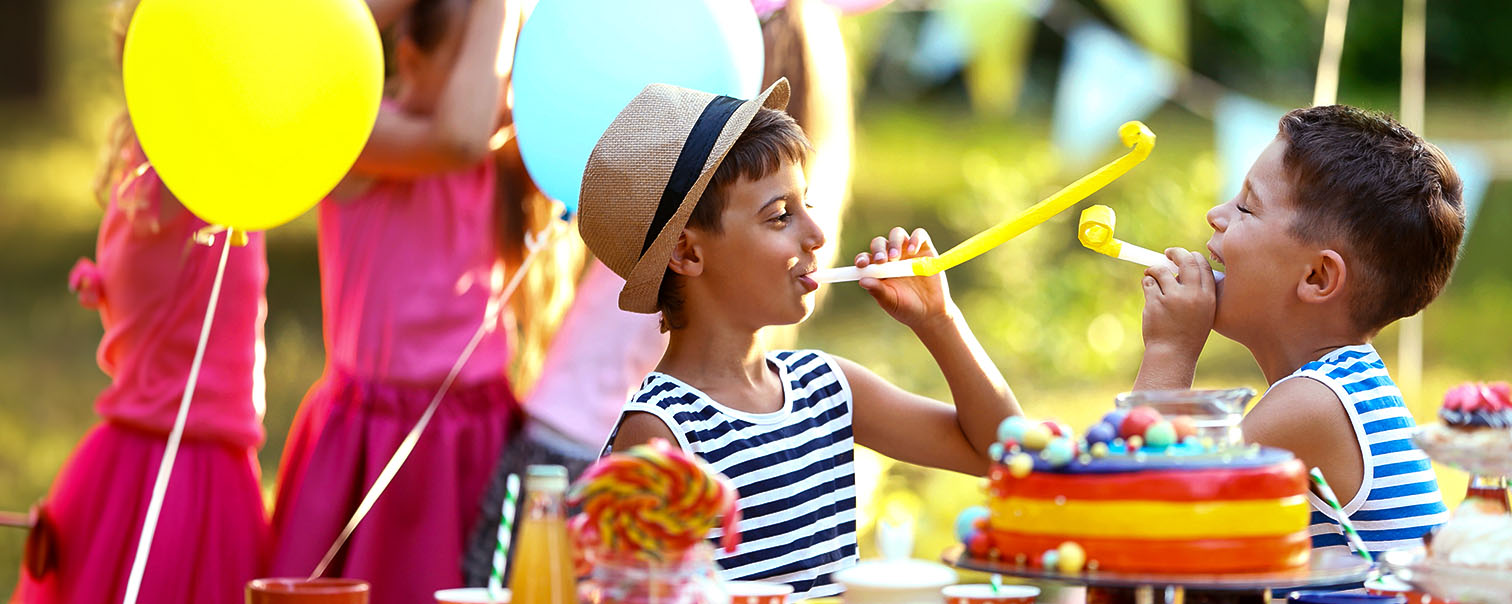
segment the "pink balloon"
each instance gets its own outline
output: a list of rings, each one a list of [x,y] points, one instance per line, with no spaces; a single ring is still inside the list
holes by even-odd
[[[839,10],[845,15],[854,15],[872,11],[887,4],[893,0],[822,0],[827,4]],[[786,6],[788,0],[752,0],[753,7],[758,15],[763,18],[767,17]]]
[[[891,0],[823,0],[828,4],[840,10],[843,14],[850,15],[854,15],[864,13],[881,7],[891,2]]]
[[[753,7],[758,16],[764,19],[782,8],[787,4],[787,0],[752,0]]]

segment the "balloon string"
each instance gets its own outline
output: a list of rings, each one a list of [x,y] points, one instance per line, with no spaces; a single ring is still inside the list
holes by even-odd
[[[128,579],[123,604],[136,604],[144,571],[174,462],[181,442],[190,403],[196,387],[216,308],[229,252],[232,237],[228,234],[223,240],[221,253],[200,335],[189,373],[187,383],[168,440],[166,449],[158,469],[151,496]],[[186,569],[176,569],[172,572],[184,572]]]
[[[483,322],[463,350],[415,426],[410,431],[382,470],[337,538],[309,577],[311,581],[323,575],[339,551],[385,490],[409,456],[442,399],[484,335],[493,329],[497,322],[504,305],[518,286],[539,249],[552,240],[564,229],[555,228],[555,219],[544,236],[538,239],[533,233],[526,233],[527,252],[508,283],[498,295],[489,301]]]

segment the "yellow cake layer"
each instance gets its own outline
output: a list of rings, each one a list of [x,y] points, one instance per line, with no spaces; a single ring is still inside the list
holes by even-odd
[[[1308,525],[1309,505],[1304,495],[1273,499],[1182,502],[1137,500],[1118,501],[1098,500],[1063,500],[1015,497],[989,499],[992,529],[1028,534],[1049,535],[1165,539],[1203,539],[1281,535],[1294,533]]]

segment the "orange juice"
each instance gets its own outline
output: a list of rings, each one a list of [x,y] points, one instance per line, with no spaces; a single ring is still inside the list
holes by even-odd
[[[566,525],[564,496],[567,485],[566,470],[560,466],[529,466],[524,484],[526,497],[510,570],[511,604],[577,604],[575,573]]]

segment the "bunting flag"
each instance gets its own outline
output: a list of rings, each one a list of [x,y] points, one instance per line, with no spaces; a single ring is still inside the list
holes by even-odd
[[[927,16],[920,29],[917,47],[909,62],[910,71],[929,84],[938,84],[963,71],[968,94],[975,109],[982,112],[1006,114],[1015,110],[1023,80],[1036,20],[1043,16],[1049,5],[1048,0],[946,0]]]
[[[1236,93],[1228,93],[1219,98],[1214,107],[1214,128],[1219,172],[1219,203],[1229,200],[1239,192],[1250,167],[1258,156],[1277,134],[1279,120],[1287,111]]]
[[[1101,0],[1101,4],[1109,13],[1138,43],[1160,55],[1184,65],[1188,63],[1188,0]]]
[[[1467,240],[1479,208],[1484,199],[1492,179],[1492,164],[1481,150],[1474,146],[1462,143],[1447,142],[1438,145],[1448,158],[1462,182],[1462,199],[1466,217],[1465,221],[1466,227],[1465,239]]]
[[[1165,102],[1175,90],[1178,70],[1165,60],[1149,53],[1117,33],[1101,25],[1083,24],[1074,28],[1066,38],[1066,54],[1063,60],[1054,106],[1052,139],[1057,149],[1073,164],[1093,162],[1105,148],[1117,144],[1117,138],[1108,135],[1126,121],[1142,119]]]
[[[909,71],[929,85],[940,84],[963,69],[971,55],[973,42],[969,26],[953,16],[948,8],[955,2],[948,2],[927,15],[921,26],[916,47],[908,63]]]

